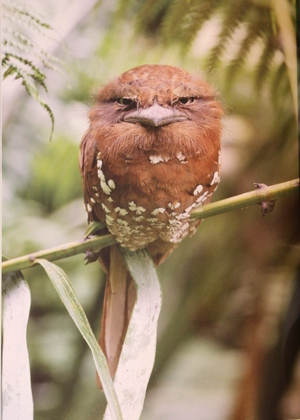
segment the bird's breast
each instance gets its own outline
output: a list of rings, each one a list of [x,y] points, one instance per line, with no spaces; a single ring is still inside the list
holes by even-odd
[[[117,159],[113,162],[102,161],[100,151],[97,156],[97,164],[94,170],[92,192],[93,196],[87,204],[87,211],[93,214],[93,217],[106,223],[109,230],[122,245],[132,250],[140,249],[157,240],[175,244],[181,241],[185,236],[193,234],[200,222],[190,218],[190,213],[194,208],[203,204],[214,192],[219,182],[218,163],[217,158],[213,165],[203,158],[187,158],[183,153],[177,152],[174,157],[165,154],[151,153],[139,161],[127,163],[122,159]]]

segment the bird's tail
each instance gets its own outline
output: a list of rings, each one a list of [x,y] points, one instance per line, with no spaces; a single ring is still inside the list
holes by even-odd
[[[105,256],[105,266],[107,273],[106,287],[105,292],[99,343],[106,357],[111,376],[114,377],[116,372],[123,344],[131,315],[136,298],[136,289],[117,246],[112,246],[106,250],[110,253]],[[97,383],[101,389],[101,383],[98,377]],[[103,264],[103,257],[100,262]]]

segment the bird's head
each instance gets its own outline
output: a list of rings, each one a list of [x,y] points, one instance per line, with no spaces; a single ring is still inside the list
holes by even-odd
[[[105,132],[109,127],[110,149],[113,150],[115,144],[110,139],[115,138],[118,144],[118,150],[122,151],[122,146],[127,150],[123,150],[127,155],[130,150],[149,150],[155,148],[157,144],[164,145],[170,151],[179,141],[184,143],[180,147],[186,149],[191,149],[189,153],[195,153],[195,149],[203,150],[203,139],[215,138],[219,142],[220,124],[220,119],[222,112],[221,106],[215,99],[212,89],[201,79],[194,77],[185,71],[177,67],[165,65],[142,65],[126,72],[116,79],[110,82],[99,91],[96,104],[90,113],[91,122],[99,132],[105,144]],[[188,154],[188,150],[183,151]]]

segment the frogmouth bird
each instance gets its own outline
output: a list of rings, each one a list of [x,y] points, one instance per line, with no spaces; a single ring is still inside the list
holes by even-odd
[[[99,90],[96,103],[89,113],[90,126],[83,138],[80,149],[80,168],[83,181],[84,199],[89,222],[100,221],[105,223],[107,231],[112,234],[120,245],[133,251],[138,249],[147,248],[155,263],[159,265],[182,239],[195,233],[201,221],[190,218],[191,210],[208,202],[219,184],[221,119],[222,108],[210,86],[202,80],[177,67],[166,65],[142,65],[126,72]],[[99,343],[106,356],[111,375],[115,374],[119,358],[136,295],[135,288],[117,247],[117,245],[101,250],[99,260],[107,275],[107,279]]]

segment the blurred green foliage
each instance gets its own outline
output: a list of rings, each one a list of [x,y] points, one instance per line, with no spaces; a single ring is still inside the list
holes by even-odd
[[[78,166],[78,151],[80,140],[87,126],[86,114],[98,87],[129,68],[145,63],[161,63],[178,65],[195,74],[201,74],[214,85],[225,109],[222,156],[223,164],[221,184],[214,198],[216,200],[251,190],[254,182],[272,184],[295,178],[298,174],[297,130],[293,102],[293,88],[287,70],[281,32],[274,11],[268,1],[233,0],[229,1],[139,0],[104,2],[88,1],[83,9],[76,0],[66,0],[59,3],[45,2],[36,8],[47,14],[54,28],[65,35],[66,48],[57,44],[53,51],[58,58],[64,61],[69,73],[70,87],[59,74],[47,73],[49,101],[56,123],[52,143],[48,142],[49,122],[40,107],[22,93],[22,86],[17,82],[5,81],[3,99],[5,107],[3,150],[3,250],[8,258],[61,244],[84,236],[86,225]],[[289,293],[296,266],[293,245],[297,239],[297,196],[278,201],[273,212],[262,220],[258,206],[206,220],[193,238],[184,241],[169,259],[159,269],[165,299],[161,316],[156,366],[151,385],[163,392],[157,379],[172,360],[172,355],[193,336],[206,335],[228,349],[242,349],[249,338],[245,326],[255,311],[258,296],[264,296],[266,284],[283,307]],[[24,272],[32,291],[32,308],[28,336],[31,361],[36,420],[96,419],[104,411],[105,401],[96,388],[93,363],[87,349],[41,269],[35,268]],[[60,263],[71,279],[94,329],[98,333],[103,293],[104,276],[97,264],[84,266],[82,255]],[[216,394],[211,405],[218,406],[222,415],[229,410],[233,399],[225,406]],[[155,420],[152,407],[146,403],[146,419]],[[168,413],[167,400],[162,393],[161,403]],[[295,21],[292,5],[289,1],[291,21]],[[240,369],[237,361],[235,374],[238,378]],[[210,418],[204,409],[202,419]],[[55,27],[58,18],[61,26]]]
[[[81,196],[82,192],[81,179],[78,169],[78,145],[71,141],[66,137],[61,137],[50,143],[45,143],[37,153],[33,155],[30,170],[31,175],[28,184],[21,187],[20,195],[24,198],[36,201],[41,205],[45,213],[51,213],[71,201]]]

